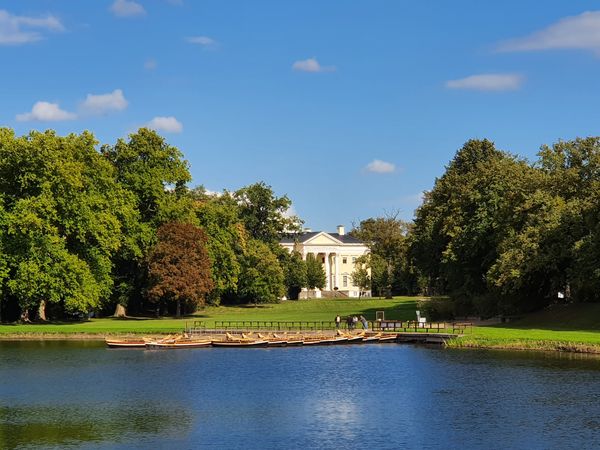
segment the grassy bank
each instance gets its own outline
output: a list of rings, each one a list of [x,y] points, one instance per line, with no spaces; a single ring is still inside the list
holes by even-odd
[[[539,312],[527,315],[510,323],[487,326],[474,327],[472,333],[460,339],[449,343],[449,347],[464,348],[488,348],[530,350],[567,351],[587,353],[600,353],[600,304],[581,304],[577,305],[558,305]]]
[[[389,300],[381,299],[356,300],[352,299],[292,301],[274,305],[224,307],[208,307],[194,315],[182,319],[164,318],[157,319],[145,318],[102,318],[81,322],[61,323],[0,325],[0,338],[33,338],[44,339],[62,337],[75,339],[86,338],[99,338],[109,335],[149,335],[181,332],[189,322],[196,320],[207,321],[209,327],[214,320],[307,321],[331,321],[337,313],[342,316],[360,314],[373,321],[376,311],[385,311],[385,318],[401,320],[414,320],[417,300],[413,297],[397,297]],[[600,353],[600,304],[566,305],[553,307],[506,324],[473,327],[472,332],[459,339],[449,342],[450,347],[573,351],[589,353]]]
[[[393,299],[368,299],[358,300],[354,299],[289,301],[273,305],[208,307],[194,315],[182,319],[164,318],[157,319],[145,318],[103,318],[80,322],[33,324],[22,324],[0,325],[0,337],[19,337],[23,335],[47,335],[58,334],[67,336],[84,334],[107,335],[130,334],[169,333],[181,332],[185,328],[185,324],[195,320],[204,320],[209,324],[215,320],[292,321],[332,321],[337,313],[343,316],[357,314],[362,314],[369,320],[374,320],[376,311],[385,311],[385,317],[390,319],[407,320],[414,319],[417,299],[410,297],[397,297]]]

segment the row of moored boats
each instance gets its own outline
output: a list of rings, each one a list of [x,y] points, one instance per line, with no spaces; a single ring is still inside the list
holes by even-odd
[[[327,345],[396,342],[397,334],[373,333],[362,332],[357,334],[346,333],[339,331],[334,335],[311,334],[265,333],[243,333],[239,335],[230,333],[214,338],[209,336],[200,338],[194,338],[186,335],[174,336],[169,336],[159,339],[146,338],[121,340],[113,339],[105,339],[108,348],[138,348],[161,349],[190,348],[217,347],[273,347],[296,346]]]

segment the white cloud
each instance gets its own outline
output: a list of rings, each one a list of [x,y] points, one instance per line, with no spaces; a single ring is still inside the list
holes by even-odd
[[[147,123],[147,127],[154,129],[158,131],[162,131],[170,133],[180,133],[183,129],[183,125],[176,118],[172,116],[164,117],[154,117],[150,122]]]
[[[157,62],[155,59],[149,58],[151,59],[147,59],[144,63],[144,68],[147,70],[153,70],[157,68]]]
[[[371,162],[365,166],[365,170],[369,172],[376,173],[391,173],[396,170],[396,166],[392,163],[376,159]]]
[[[91,114],[102,114],[111,111],[118,111],[123,110],[128,106],[128,102],[125,98],[121,89],[117,89],[112,92],[107,94],[88,94],[85,100],[81,105],[82,110]]]
[[[44,122],[53,121],[63,121],[76,119],[76,115],[61,109],[60,108],[58,103],[51,103],[43,101],[39,101],[34,104],[31,112],[16,115],[16,120],[20,122],[29,121],[40,121]]]
[[[321,66],[316,58],[309,58],[305,60],[299,60],[293,63],[292,68],[294,71],[309,72],[313,73],[326,72],[332,72],[336,70],[335,66]]]
[[[515,74],[481,74],[469,76],[461,79],[450,80],[445,83],[445,87],[452,89],[461,89],[485,91],[498,91],[517,90],[522,84],[524,79],[521,75]]]
[[[194,36],[190,37],[187,37],[186,40],[189,43],[199,45],[205,48],[212,48],[216,47],[217,43],[218,42],[209,37],[205,36]]]
[[[600,55],[600,11],[588,11],[576,16],[566,17],[551,25],[541,30],[524,37],[510,40],[500,44],[497,50],[506,52],[523,51],[548,50],[553,49],[571,49],[590,50]]]
[[[141,16],[146,14],[144,7],[140,4],[132,0],[115,0],[113,4],[111,5],[110,10],[115,16],[120,17],[130,17]]]
[[[11,14],[5,10],[0,10],[0,45],[17,45],[29,43],[41,40],[45,37],[39,30],[44,30],[57,32],[64,31],[64,27],[60,21],[55,16],[49,15],[42,17],[17,16]]]

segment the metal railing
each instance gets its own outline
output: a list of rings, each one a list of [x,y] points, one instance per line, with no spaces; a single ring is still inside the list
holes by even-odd
[[[186,323],[186,331],[201,333],[207,330],[238,331],[248,331],[253,330],[260,331],[317,331],[341,329],[363,329],[362,322],[357,322],[355,327],[350,326],[344,319],[337,327],[335,321],[214,321],[210,322],[197,320],[190,326]],[[368,330],[386,332],[426,332],[462,334],[468,331],[472,331],[472,324],[468,322],[430,322],[384,320],[382,321],[368,321]],[[208,323],[213,324],[209,329]]]

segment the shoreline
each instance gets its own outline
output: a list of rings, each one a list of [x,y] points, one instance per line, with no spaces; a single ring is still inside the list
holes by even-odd
[[[579,342],[571,342],[533,339],[531,340],[509,340],[477,338],[472,338],[466,337],[447,342],[445,347],[455,349],[476,349],[499,350],[533,351],[548,352],[569,353],[586,354],[600,354],[600,344],[590,344]]]
[[[574,342],[566,342],[547,340],[501,340],[473,339],[465,336],[445,343],[443,347],[453,349],[525,351],[532,351],[600,355],[600,345]],[[60,340],[79,341],[103,341],[107,338],[124,339],[138,338],[142,336],[149,338],[160,338],[175,333],[137,333],[133,332],[125,333],[44,333],[32,332],[30,333],[12,333],[0,334],[0,341],[56,341]]]

